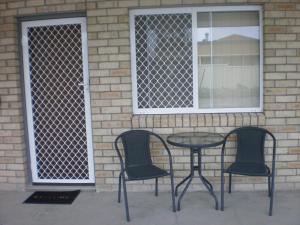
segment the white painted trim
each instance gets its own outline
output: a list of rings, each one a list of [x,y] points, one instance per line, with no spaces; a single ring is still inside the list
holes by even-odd
[[[250,112],[260,112],[262,111],[258,108],[216,108],[212,109],[208,108],[204,109],[184,108],[154,108],[150,109],[139,109],[135,111],[135,114],[185,114],[190,113],[188,114],[197,113],[231,113]]]
[[[196,38],[197,32],[196,33],[197,27],[197,13],[195,10],[192,14],[192,50],[193,54],[192,58],[193,62],[193,107],[195,110],[198,109],[199,105],[199,84],[198,79],[199,75],[198,70],[198,46],[197,48],[198,43]]]
[[[132,98],[133,110],[135,114],[138,110],[138,104],[137,85],[137,81],[136,62],[136,50],[135,41],[136,43],[135,36],[135,16],[134,11],[130,11],[130,35],[131,53],[131,69],[132,87]]]
[[[94,183],[95,183],[94,167],[93,146],[92,132],[91,115],[90,97],[89,86],[90,85],[89,78],[88,61],[88,57],[87,28],[86,23],[87,25],[86,18],[84,17],[82,18],[81,27],[82,48],[83,70],[84,91],[85,113],[86,127],[87,149],[88,156],[89,178],[89,182]]]
[[[214,85],[214,69],[213,62],[214,58],[213,51],[213,44],[212,46],[213,40],[211,40],[210,45],[210,56],[211,60],[210,65],[210,73],[212,77],[210,79],[210,107],[213,107],[214,103],[213,89],[212,88]],[[212,12],[209,12],[210,28],[210,34],[213,39],[214,36],[212,24],[213,24],[213,19]]]
[[[140,9],[136,9],[130,10],[130,32],[131,54],[131,65],[132,89],[133,111],[134,114],[170,114],[193,113],[218,113],[253,112],[263,112],[263,24],[262,7],[258,5],[247,5],[245,6],[217,6],[195,7],[176,7],[162,8]],[[198,58],[195,54],[196,50],[195,49],[194,33],[195,25],[195,14],[198,12],[209,12],[228,11],[226,12],[235,11],[251,11],[251,10],[259,12],[260,30],[260,106],[253,108],[218,108],[198,109],[199,102],[198,95],[198,79],[194,76],[199,77],[196,73],[199,67],[194,65],[197,64]],[[135,16],[138,15],[173,14],[184,13],[188,13],[192,14],[193,46],[193,83],[194,92],[193,101],[194,105],[193,108],[150,108],[148,109],[138,108],[137,93],[136,59],[135,38]]]
[[[26,28],[26,29],[30,27],[46,26],[57,25],[76,24],[83,24],[83,19],[85,19],[85,17],[78,17],[74,18],[68,18],[54,19],[44,20],[28,21],[22,22],[22,27],[25,26]]]
[[[139,9],[134,9],[130,10],[130,16],[135,15],[150,15],[161,14],[184,13],[201,12],[205,12],[230,11],[249,11],[254,10],[252,11],[257,11],[261,10],[261,6],[255,5],[246,5],[244,6],[215,6],[195,7],[183,7],[185,6],[177,7],[159,8]]]
[[[264,64],[264,55],[263,48],[264,50],[263,33],[263,11],[262,7],[259,7],[259,14],[260,38],[260,69],[259,73],[260,77],[260,108],[259,106],[260,112],[263,112],[264,104],[264,72],[263,74],[264,68],[263,70]]]
[[[86,180],[80,179],[71,179],[73,180],[67,179],[42,179],[38,178],[32,182],[37,183],[43,183],[48,184],[46,183],[53,184],[92,184],[91,179],[84,179]]]
[[[22,43],[24,71],[24,77],[26,105],[28,132],[30,153],[31,165],[32,181],[39,183],[95,183],[94,167],[92,134],[91,119],[90,101],[89,86],[88,63],[87,31],[86,24],[86,17],[78,17],[76,18],[70,18],[56,19],[22,22]],[[88,161],[89,173],[89,179],[81,180],[83,179],[41,179],[37,177],[38,172],[37,169],[34,132],[33,120],[32,103],[29,67],[29,49],[28,44],[27,29],[30,27],[40,26],[59,25],[64,25],[67,24],[81,24],[82,49],[83,67],[84,91],[85,109],[86,121]]]
[[[24,72],[25,97],[27,120],[27,128],[29,143],[31,170],[32,176],[32,180],[35,181],[38,179],[37,172],[36,154],[34,150],[36,149],[34,138],[33,123],[33,114],[32,110],[31,93],[30,94],[31,87],[30,83],[29,64],[29,49],[28,44],[27,29],[28,27],[26,23],[22,23],[22,45]]]

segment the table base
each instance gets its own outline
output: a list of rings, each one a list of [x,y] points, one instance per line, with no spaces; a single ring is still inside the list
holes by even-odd
[[[178,199],[178,203],[177,208],[178,212],[180,210],[181,206],[180,204],[183,197],[191,183],[194,177],[194,171],[197,170],[201,181],[214,199],[215,203],[215,208],[217,211],[219,207],[218,204],[218,200],[214,192],[212,184],[202,175],[202,167],[201,169],[202,163],[202,153],[201,148],[191,148],[190,159],[191,168],[190,169],[190,174],[186,177],[177,185],[176,184],[175,193],[176,197],[178,194],[178,188],[187,181],[188,181],[186,185],[180,195]],[[198,165],[194,165],[194,153],[197,153],[198,157]]]

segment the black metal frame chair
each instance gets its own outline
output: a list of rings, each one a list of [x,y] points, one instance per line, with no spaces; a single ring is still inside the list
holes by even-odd
[[[221,159],[221,210],[224,211],[224,173],[229,173],[229,187],[228,192],[231,193],[232,174],[244,175],[249,176],[268,176],[268,196],[270,197],[269,214],[271,217],[273,209],[274,182],[275,176],[275,167],[276,145],[276,140],[273,134],[267,130],[262,128],[256,127],[248,126],[246,127],[241,127],[233,130],[226,135],[224,139],[224,143],[222,148]],[[237,137],[237,151],[236,158],[235,162],[230,165],[227,169],[224,169],[224,159],[226,142],[229,137],[235,133]],[[273,142],[272,161],[272,168],[271,171],[265,163],[264,150],[264,146],[266,134],[272,138]]]
[[[120,204],[121,198],[121,182],[123,185],[124,199],[125,205],[126,217],[127,221],[130,221],[129,210],[128,205],[126,185],[126,181],[139,180],[144,180],[151,179],[155,178],[155,196],[159,195],[158,194],[158,178],[169,175],[171,180],[172,207],[174,212],[176,211],[175,204],[174,179],[172,163],[172,159],[170,151],[164,140],[158,135],[152,132],[144,130],[131,130],[121,134],[116,138],[115,143],[115,147],[120,161],[121,169],[119,177],[118,194],[118,201]],[[150,146],[150,139],[151,135],[161,141],[167,153],[169,161],[169,172],[158,167],[153,165],[151,157]],[[121,138],[124,150],[125,162],[124,164],[118,145],[119,140]],[[127,178],[124,177],[126,172]]]

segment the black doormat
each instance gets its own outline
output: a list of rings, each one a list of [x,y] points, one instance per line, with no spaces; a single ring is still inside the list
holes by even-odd
[[[75,191],[38,191],[33,193],[30,197],[26,199],[23,203],[30,204],[72,204],[72,203],[78,195],[80,193],[80,189]]]

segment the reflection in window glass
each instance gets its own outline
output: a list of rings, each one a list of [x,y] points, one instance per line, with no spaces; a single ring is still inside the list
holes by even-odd
[[[198,13],[197,16],[198,68],[199,94],[199,108],[238,108],[259,107],[259,92],[260,62],[259,53],[260,40],[259,16],[257,11],[243,11],[241,12],[222,12]]]

